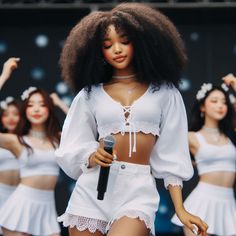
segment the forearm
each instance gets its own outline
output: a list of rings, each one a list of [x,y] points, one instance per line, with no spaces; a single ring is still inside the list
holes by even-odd
[[[170,194],[175,210],[175,211],[178,216],[178,212],[184,209],[183,202],[182,194],[182,190],[181,186],[175,186],[169,185],[168,188]]]
[[[6,79],[2,74],[0,77],[0,90],[1,90],[6,81]]]

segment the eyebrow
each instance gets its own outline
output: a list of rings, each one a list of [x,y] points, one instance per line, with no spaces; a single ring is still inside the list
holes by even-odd
[[[118,36],[120,37],[119,38],[129,37],[128,36],[127,34],[123,34]],[[111,41],[111,38],[105,37],[104,37],[103,41]]]

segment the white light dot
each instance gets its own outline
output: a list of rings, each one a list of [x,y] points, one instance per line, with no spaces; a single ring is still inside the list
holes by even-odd
[[[168,207],[165,205],[160,205],[158,211],[160,214],[166,214],[168,211]]]
[[[181,91],[187,91],[191,88],[191,84],[190,80],[186,78],[182,78],[180,84],[180,86],[179,87]]]
[[[66,84],[63,82],[59,82],[56,86],[56,91],[61,94],[64,94],[68,92],[68,88]]]
[[[39,67],[34,67],[36,68],[33,68],[31,72],[31,76],[33,79],[39,81],[37,80],[42,80],[44,77],[45,73],[43,69]]]
[[[49,40],[47,36],[45,35],[38,35],[37,37],[36,35],[35,41],[36,45],[41,48],[48,46]]]
[[[0,53],[2,54],[6,52],[7,50],[7,45],[4,41],[0,41]]]
[[[199,37],[199,33],[195,32],[192,32],[190,35],[190,39],[193,41],[198,41],[200,36]]]

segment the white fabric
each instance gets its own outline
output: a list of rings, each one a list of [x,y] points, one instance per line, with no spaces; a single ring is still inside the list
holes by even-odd
[[[78,179],[72,194],[65,213],[59,220],[63,221],[64,225],[73,227],[75,224],[78,229],[84,228],[86,226],[79,224],[85,222],[80,219],[89,218],[85,223],[88,229],[93,228],[97,226],[100,231],[105,232],[100,230],[101,224],[97,224],[92,220],[92,227],[89,219],[93,219],[107,223],[106,230],[107,232],[109,230],[113,222],[123,216],[126,216],[134,218],[138,218],[144,222],[153,235],[155,235],[155,230],[154,223],[156,212],[158,208],[160,198],[156,188],[155,180],[150,172],[150,166],[133,164],[125,162],[119,162],[115,161],[110,168],[107,190],[103,200],[97,200],[97,184],[99,175],[100,167],[97,166],[93,168],[83,168],[83,174]]]
[[[63,222],[63,226],[65,227],[69,227],[71,228],[76,227],[79,231],[83,231],[88,230],[92,233],[95,233],[97,230],[104,234],[106,233],[106,227],[108,223],[105,221],[79,216],[74,215],[66,213],[59,217],[58,216],[58,221],[61,222]]]
[[[197,186],[187,198],[184,203],[186,210],[193,214],[198,216],[207,223],[209,227],[207,233],[211,235],[218,235],[223,236],[236,235],[236,204],[234,196],[234,192],[232,188],[227,188],[205,183],[200,181]],[[175,225],[183,226],[183,225],[175,214],[171,220]]]
[[[204,137],[200,132],[196,132],[195,134],[198,141],[200,145],[195,157],[196,162],[199,175],[206,173],[217,171],[223,171],[236,172],[236,148],[229,139],[228,144],[222,145],[215,145],[207,143],[207,142]]]
[[[44,150],[36,148],[33,148],[33,153],[29,154],[26,149],[25,147],[24,149],[20,156],[19,155],[20,173],[20,177],[38,176],[43,175],[53,175],[58,176],[59,174],[59,167],[56,161],[55,151],[54,149],[50,150]],[[32,147],[29,140],[25,135],[24,137],[24,141],[29,145]]]
[[[18,161],[14,155],[9,151],[5,149],[1,148],[0,149],[0,171],[14,170],[18,170],[19,169],[19,165]]]
[[[0,183],[0,209],[9,197],[14,191],[16,188],[16,186],[7,185],[2,183]],[[3,234],[1,228],[0,226],[0,234]]]
[[[137,132],[150,133],[159,137],[154,148],[150,158],[150,162],[152,169],[152,174],[157,178],[164,178],[166,188],[169,184],[182,185],[182,180],[187,180],[191,178],[193,174],[193,170],[189,154],[187,131],[187,122],[185,109],[183,101],[179,92],[176,88],[165,85],[161,86],[159,90],[153,91],[153,85],[150,85],[146,92],[129,107],[129,111],[128,124],[124,114],[126,108],[118,102],[112,99],[104,90],[102,84],[98,86],[93,86],[90,95],[84,89],[77,95],[73,102],[64,124],[62,134],[61,142],[59,148],[56,152],[58,162],[62,169],[72,178],[77,179],[82,172],[80,168],[86,164],[89,156],[96,151],[99,145],[98,140],[108,135],[120,132],[122,134],[127,131],[130,135],[130,153],[136,149],[135,138]],[[133,133],[133,142],[132,137],[131,133]]]
[[[0,226],[13,231],[23,232],[34,235],[51,235],[60,232],[60,228],[57,219],[57,215],[55,206],[54,193],[53,191],[42,190],[26,186],[27,185],[20,184],[3,205],[0,210]]]

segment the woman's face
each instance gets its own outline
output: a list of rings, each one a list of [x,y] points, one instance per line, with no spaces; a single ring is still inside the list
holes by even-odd
[[[108,63],[116,69],[123,70],[123,69],[127,69],[131,66],[133,57],[133,46],[131,42],[129,40],[128,36],[121,31],[117,32],[114,26],[115,25],[110,25],[104,38],[102,47],[102,51],[105,59],[107,63]]]
[[[34,93],[36,94],[31,95],[28,101],[27,107],[26,110],[26,116],[30,123],[34,125],[39,125],[43,124],[47,121],[49,114],[49,110],[47,106],[45,104],[43,97],[40,93]]]
[[[221,120],[226,116],[228,109],[227,104],[226,106],[226,101],[224,93],[218,90],[215,90],[211,92],[206,99],[204,104],[201,108],[201,111],[205,113],[205,116],[207,116],[215,120]]]
[[[20,116],[18,108],[14,105],[8,105],[6,110],[4,110],[2,116],[1,120],[3,127],[7,129],[9,132],[13,132],[15,129],[20,119]]]

